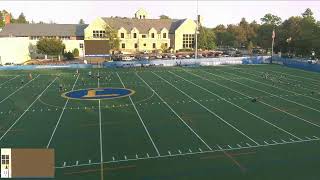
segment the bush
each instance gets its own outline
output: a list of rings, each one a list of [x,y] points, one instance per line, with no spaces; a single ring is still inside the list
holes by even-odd
[[[72,53],[74,57],[79,57],[79,50],[76,48],[75,48]]]
[[[66,53],[64,53],[64,56],[66,60],[70,60],[74,59],[74,57],[73,53],[71,53],[70,51]]]

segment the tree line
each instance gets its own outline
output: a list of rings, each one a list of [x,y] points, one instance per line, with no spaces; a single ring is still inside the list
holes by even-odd
[[[313,51],[317,57],[320,57],[320,21],[315,20],[312,10],[308,8],[299,16],[292,16],[285,20],[283,20],[277,16],[269,13],[260,19],[262,23],[258,24],[255,20],[250,23],[244,18],[237,24],[230,24],[226,26],[222,25],[219,25],[213,28],[199,27],[198,44],[198,48],[203,49],[213,49],[216,47],[226,47],[245,48],[250,51],[252,48],[257,47],[270,51],[271,50],[272,36],[273,29],[275,32],[275,36],[274,51],[293,56],[304,57],[311,56]]]
[[[30,21],[28,21],[26,17],[22,11],[16,19],[10,12],[9,12],[5,10],[0,10],[0,29],[2,26],[3,28],[5,24],[4,22],[1,18],[2,18],[4,14],[9,14],[10,16],[10,23],[15,24],[57,24],[53,21],[50,21],[49,23],[42,21],[36,22],[32,20]],[[81,18],[78,22],[78,24],[85,24],[84,20],[82,19]]]
[[[275,38],[274,51],[293,56],[303,57],[310,56],[314,52],[316,57],[320,57],[320,22],[315,19],[311,10],[308,7],[301,15],[289,17],[288,19],[284,20],[277,16],[269,13],[260,19],[261,23],[260,24],[255,21],[249,22],[244,18],[237,24],[219,25],[213,28],[204,27],[200,25],[198,29],[198,49],[215,49],[218,47],[223,47],[246,48],[250,53],[253,48],[261,48],[267,51],[271,52],[272,33],[274,29],[275,33]],[[10,23],[30,23],[22,12],[16,19],[9,13],[11,15]],[[170,17],[161,14],[160,19],[170,19]],[[8,12],[4,10],[0,12],[0,16],[1,18],[3,13],[8,13]],[[84,24],[83,19],[80,19],[79,24]],[[0,27],[5,26],[1,20]],[[32,20],[31,23],[35,23]],[[44,23],[43,21],[38,23]]]

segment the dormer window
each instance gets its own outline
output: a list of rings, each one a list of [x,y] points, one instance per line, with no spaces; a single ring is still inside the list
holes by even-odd
[[[121,38],[124,38],[124,33],[121,33]]]
[[[137,38],[137,33],[133,33],[133,38]]]
[[[167,38],[167,33],[163,33],[163,38]]]
[[[151,33],[151,38],[155,38],[155,34],[153,33]]]

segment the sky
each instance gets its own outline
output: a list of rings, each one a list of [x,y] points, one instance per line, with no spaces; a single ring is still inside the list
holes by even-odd
[[[197,1],[155,1],[157,0],[149,1],[6,1],[0,0],[0,9],[5,9],[12,13],[14,17],[17,17],[22,11],[29,21],[33,20],[37,22],[41,21],[48,22],[52,21],[57,23],[66,24],[78,23],[80,18],[84,19],[85,23],[89,23],[98,17],[120,16],[123,17],[133,17],[135,12],[140,8],[146,9],[149,13],[151,18],[159,18],[160,15],[165,14],[172,18],[177,19],[190,18],[195,19],[197,13],[196,9],[197,5]],[[203,18],[204,25],[208,27],[213,27],[220,24],[238,24],[243,16],[250,22],[255,20],[259,23],[261,18],[267,13],[271,13],[280,17],[284,20],[291,16],[301,15],[306,8],[311,8],[316,19],[320,21],[320,1],[262,1],[236,1],[198,1],[198,7],[199,13]]]

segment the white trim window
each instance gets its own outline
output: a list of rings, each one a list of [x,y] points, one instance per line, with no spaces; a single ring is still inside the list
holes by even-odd
[[[193,48],[194,44],[195,36],[194,34],[183,34],[183,48],[186,49]]]
[[[105,38],[105,33],[107,33],[103,30],[93,30],[93,38]]]
[[[60,36],[59,38],[62,40],[70,40],[71,39],[70,36]]]
[[[28,39],[33,40],[38,40],[42,37],[38,36],[30,36],[30,38]]]

